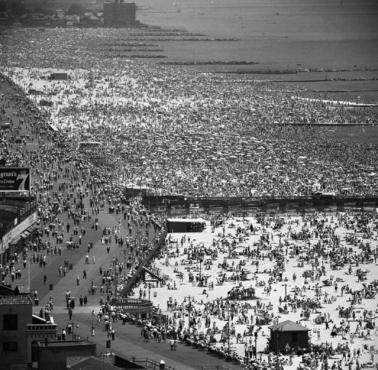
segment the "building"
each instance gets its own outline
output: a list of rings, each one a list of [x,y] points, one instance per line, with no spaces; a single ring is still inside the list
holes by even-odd
[[[40,317],[32,314],[32,323],[27,324],[26,329],[27,338],[28,358],[28,362],[37,365],[38,363],[38,352],[37,350],[39,343],[43,343],[46,346],[50,342],[56,340],[57,336],[57,325],[53,321],[52,317],[46,315],[45,318]]]
[[[56,339],[57,329],[52,317],[41,318],[32,314],[32,309],[33,303],[29,294],[19,293],[18,289],[15,290],[0,284],[0,359],[0,370],[17,368],[18,369],[29,368],[33,361],[32,347],[41,342],[45,345],[48,341]]]
[[[33,353],[35,357],[33,360],[34,367],[43,370],[47,369],[62,370],[67,370],[67,359],[71,357],[90,357],[96,355],[96,344],[85,340],[75,340],[73,341],[48,341],[47,343],[39,342],[33,347]]]
[[[55,80],[57,81],[62,80],[62,81],[70,79],[68,73],[64,72],[54,72],[50,74],[48,78],[50,80]]]
[[[285,321],[269,327],[271,332],[270,339],[270,350],[276,353],[282,352],[283,353],[293,350],[297,350],[308,349],[309,345],[309,334],[310,329],[307,328],[290,320]]]
[[[8,288],[2,287],[2,295],[0,295],[0,347],[0,370],[15,368],[20,369],[27,368],[28,358],[29,352],[28,354],[26,327],[32,316],[32,298],[27,294],[21,294],[5,292]]]
[[[136,23],[136,3],[127,3],[120,0],[116,0],[113,2],[104,2],[104,27],[135,27]]]
[[[206,222],[203,218],[189,219],[174,218],[171,218],[167,219],[167,229],[169,233],[176,233],[197,232],[202,232],[206,227]]]
[[[147,319],[152,317],[153,311],[153,303],[149,300],[131,298],[121,297],[116,297],[111,300],[111,305],[116,307],[124,312],[135,316],[140,319]]]

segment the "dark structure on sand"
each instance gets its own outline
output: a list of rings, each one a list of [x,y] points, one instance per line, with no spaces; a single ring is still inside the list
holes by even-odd
[[[297,323],[287,320],[285,321],[269,327],[271,331],[270,342],[270,350],[276,353],[282,352],[283,353],[287,353],[290,351],[299,349],[304,350],[308,349],[309,345],[309,329]]]
[[[135,27],[137,23],[136,20],[136,3],[127,3],[122,0],[117,0],[104,3],[104,27]]]

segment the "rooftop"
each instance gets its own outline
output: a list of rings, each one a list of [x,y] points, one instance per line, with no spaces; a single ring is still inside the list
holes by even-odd
[[[63,341],[49,341],[48,344],[49,347],[69,347],[86,346],[88,345],[95,346],[95,343],[85,340],[74,340],[72,341],[67,340]],[[41,347],[45,347],[44,343],[39,343],[40,348]]]
[[[0,298],[0,305],[21,304],[28,304],[32,305],[33,303],[31,298],[28,294],[22,295],[1,295]]]
[[[168,218],[167,220],[168,222],[185,223],[189,223],[187,222],[194,223],[206,223],[206,221],[204,219],[200,218]]]
[[[104,369],[113,370],[117,370],[121,368],[116,366],[115,366],[108,361],[97,358],[93,356],[89,357],[81,358],[68,357],[67,360],[67,369],[71,369],[92,370],[106,370]]]
[[[287,321],[284,321],[275,325],[270,326],[271,331],[309,331],[311,330],[299,324],[289,320],[285,320]]]

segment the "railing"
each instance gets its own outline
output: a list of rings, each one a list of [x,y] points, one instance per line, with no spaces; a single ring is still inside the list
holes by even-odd
[[[378,196],[338,196],[301,196],[286,198],[260,197],[262,198],[242,197],[195,197],[173,196],[157,196],[145,194],[142,198],[142,202],[144,206],[152,211],[159,210],[165,213],[169,216],[180,215],[186,215],[197,209],[199,213],[203,212],[206,213],[219,209],[223,212],[238,212],[259,211],[263,212],[276,210],[282,212],[289,210],[307,211],[312,209],[319,210],[329,207],[335,207],[339,210],[354,208],[378,207]],[[191,206],[196,205],[196,209]]]
[[[147,300],[143,300],[131,298],[118,298],[118,297],[111,300],[111,305],[120,308],[129,312],[135,311],[138,312],[146,312],[151,311],[152,313],[153,307],[152,302]]]
[[[47,331],[51,330],[56,331],[56,324],[27,324],[27,330],[30,331]]]
[[[127,296],[128,294],[137,282],[141,277],[144,270],[144,267],[148,265],[151,261],[157,254],[159,252],[160,248],[164,246],[165,242],[166,233],[164,232],[163,232],[160,237],[158,241],[155,244],[152,249],[147,256],[140,265],[139,265],[137,270],[127,283],[125,288],[122,291],[122,295]]]

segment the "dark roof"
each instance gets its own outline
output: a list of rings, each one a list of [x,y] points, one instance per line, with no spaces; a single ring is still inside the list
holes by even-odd
[[[105,360],[100,359],[93,356],[89,357],[81,358],[80,359],[67,357],[67,369],[78,370],[117,370],[122,369],[118,367]]]
[[[8,285],[0,284],[0,296],[16,295],[20,294],[18,292],[12,289],[11,285]]]
[[[270,326],[271,331],[283,331],[287,332],[294,331],[309,331],[311,330],[301,325],[290,320],[285,320],[287,321],[284,321],[275,325]]]

